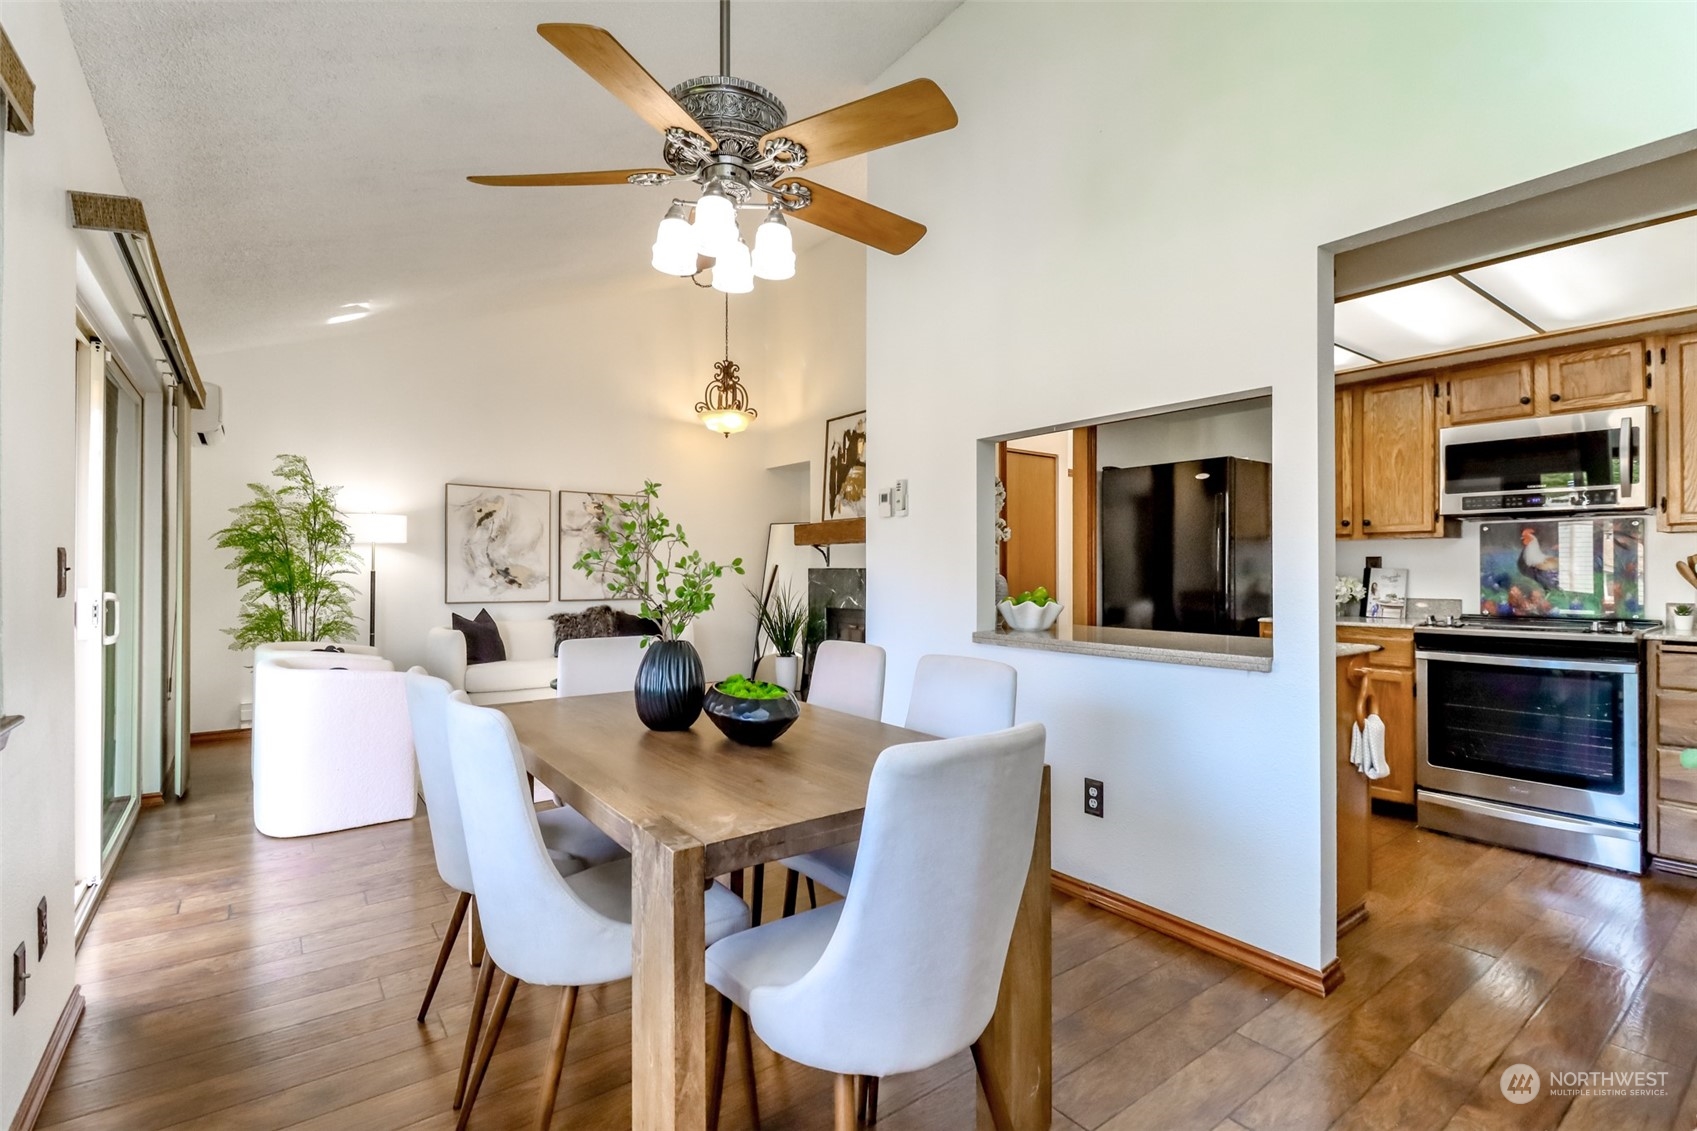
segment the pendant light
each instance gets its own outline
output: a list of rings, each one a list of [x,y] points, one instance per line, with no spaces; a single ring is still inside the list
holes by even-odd
[[[729,358],[728,340],[729,330],[729,296],[725,300],[725,358],[714,366],[715,374],[706,387],[702,399],[694,408],[705,427],[726,437],[745,430],[759,413],[749,405],[748,391],[739,380],[739,366]],[[715,268],[715,287],[724,265],[722,260]],[[742,255],[746,264],[748,254],[746,246]],[[752,288],[752,275],[748,285]]]

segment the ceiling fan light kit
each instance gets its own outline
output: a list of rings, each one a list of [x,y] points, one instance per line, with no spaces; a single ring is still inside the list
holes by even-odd
[[[537,33],[664,135],[662,159],[667,168],[468,178],[474,183],[502,188],[624,184],[651,186],[684,180],[700,186],[695,202],[675,198],[662,220],[651,250],[651,266],[667,275],[694,276],[704,265],[699,257],[713,260],[713,287],[728,294],[750,291],[754,279],[779,280],[794,277],[795,255],[785,213],[891,254],[902,254],[924,236],[925,226],[795,175],[802,170],[953,128],[959,119],[944,93],[929,79],[918,79],[792,123],[779,97],[762,86],[729,74],[729,0],[720,0],[720,74],[694,78],[666,90],[604,29],[582,24],[540,24]],[[739,232],[738,211],[762,210],[752,253]]]
[[[728,342],[729,326],[729,302],[728,294],[725,303],[725,352],[723,360],[714,364],[715,374],[706,387],[702,399],[695,407],[698,418],[708,429],[726,437],[744,431],[759,413],[750,406],[747,389],[740,382],[738,365],[729,358]],[[716,277],[723,269],[723,265],[714,267]]]

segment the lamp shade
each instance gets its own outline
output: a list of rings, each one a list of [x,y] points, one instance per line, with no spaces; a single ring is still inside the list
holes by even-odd
[[[354,513],[345,515],[355,543],[371,545],[380,544],[404,544],[407,540],[407,516],[398,514]]]

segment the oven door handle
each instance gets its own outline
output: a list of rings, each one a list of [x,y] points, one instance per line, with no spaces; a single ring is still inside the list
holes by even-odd
[[[1474,664],[1484,666],[1521,668],[1529,669],[1636,674],[1640,668],[1636,660],[1590,660],[1544,657],[1513,656],[1424,650],[1415,652],[1417,660]]]

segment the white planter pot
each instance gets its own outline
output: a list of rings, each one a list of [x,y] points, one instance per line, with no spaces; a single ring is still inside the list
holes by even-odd
[[[1046,631],[1054,625],[1062,610],[1062,606],[1057,602],[1052,601],[1046,605],[1039,606],[1031,602],[1019,604],[1004,600],[997,607],[1005,623],[1012,629],[1019,631]]]
[[[1697,614],[1681,616],[1676,614],[1672,616],[1673,630],[1676,635],[1686,636],[1692,635],[1697,625]]]
[[[799,689],[800,659],[797,655],[779,655],[774,657],[773,682],[789,691],[794,692]]]

